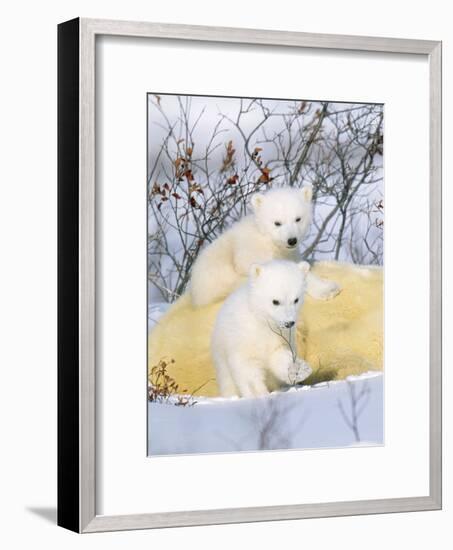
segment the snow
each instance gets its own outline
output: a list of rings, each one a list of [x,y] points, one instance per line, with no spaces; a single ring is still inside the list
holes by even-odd
[[[148,455],[159,455],[231,452],[282,449],[304,449],[380,445],[384,444],[383,413],[383,373],[370,372],[363,375],[350,377],[346,380],[321,383],[311,387],[304,386],[274,393],[264,397],[251,399],[197,398],[197,403],[189,407],[179,407],[172,404],[148,403]],[[356,399],[357,422],[353,423],[353,395]]]

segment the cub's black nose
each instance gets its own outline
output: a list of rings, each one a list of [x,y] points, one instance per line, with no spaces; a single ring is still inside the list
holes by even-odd
[[[293,246],[297,244],[297,238],[289,238],[287,242],[289,246]]]
[[[286,328],[291,328],[293,327],[295,323],[294,321],[289,321],[291,322],[286,322],[285,325]]]

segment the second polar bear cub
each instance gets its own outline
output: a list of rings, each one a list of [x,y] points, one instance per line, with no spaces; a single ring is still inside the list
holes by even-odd
[[[250,397],[264,395],[284,384],[300,383],[311,374],[312,370],[307,363],[295,355],[295,324],[304,300],[304,295],[309,264],[305,262],[296,263],[285,260],[274,260],[263,265],[255,264],[251,267],[248,282],[231,294],[224,303],[218,314],[211,341],[211,351],[216,371],[217,382],[222,396],[227,397],[233,396]]]
[[[193,305],[197,307],[207,305],[225,298],[247,278],[251,264],[262,263],[277,259],[300,261],[299,247],[309,228],[312,216],[312,186],[305,186],[301,188],[282,187],[273,189],[265,193],[254,193],[251,198],[252,214],[241,219],[205,248],[200,253],[193,266],[189,290]],[[339,292],[339,286],[333,281],[325,281],[309,273],[307,283],[307,293],[315,299],[329,299]]]

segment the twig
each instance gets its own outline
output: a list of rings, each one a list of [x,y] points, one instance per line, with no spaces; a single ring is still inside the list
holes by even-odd
[[[354,384],[351,380],[347,380],[350,402],[351,414],[348,416],[343,406],[342,402],[338,399],[338,405],[342,418],[353,433],[356,441],[359,442],[361,441],[359,432],[358,421],[369,401],[371,391],[366,381],[363,384],[360,392],[356,395],[356,389]]]
[[[278,326],[278,330],[274,330],[274,329],[270,323],[268,321],[268,325],[271,331],[282,338],[282,339],[287,345],[291,353],[293,362],[295,363],[297,359],[297,353],[296,351],[291,344],[292,328],[288,328],[289,334],[289,340]]]

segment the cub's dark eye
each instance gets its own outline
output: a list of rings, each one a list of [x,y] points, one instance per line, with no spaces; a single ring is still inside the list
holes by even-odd
[[[299,300],[299,298],[296,298],[294,301],[295,304],[297,304]]]
[[[280,303],[279,301],[274,299],[273,302],[272,300],[273,305],[277,306],[281,304]]]
[[[297,217],[295,221],[298,222],[302,221],[301,220],[301,217]]]
[[[278,227],[282,225],[281,222],[277,221],[276,222],[275,220],[274,225]]]

